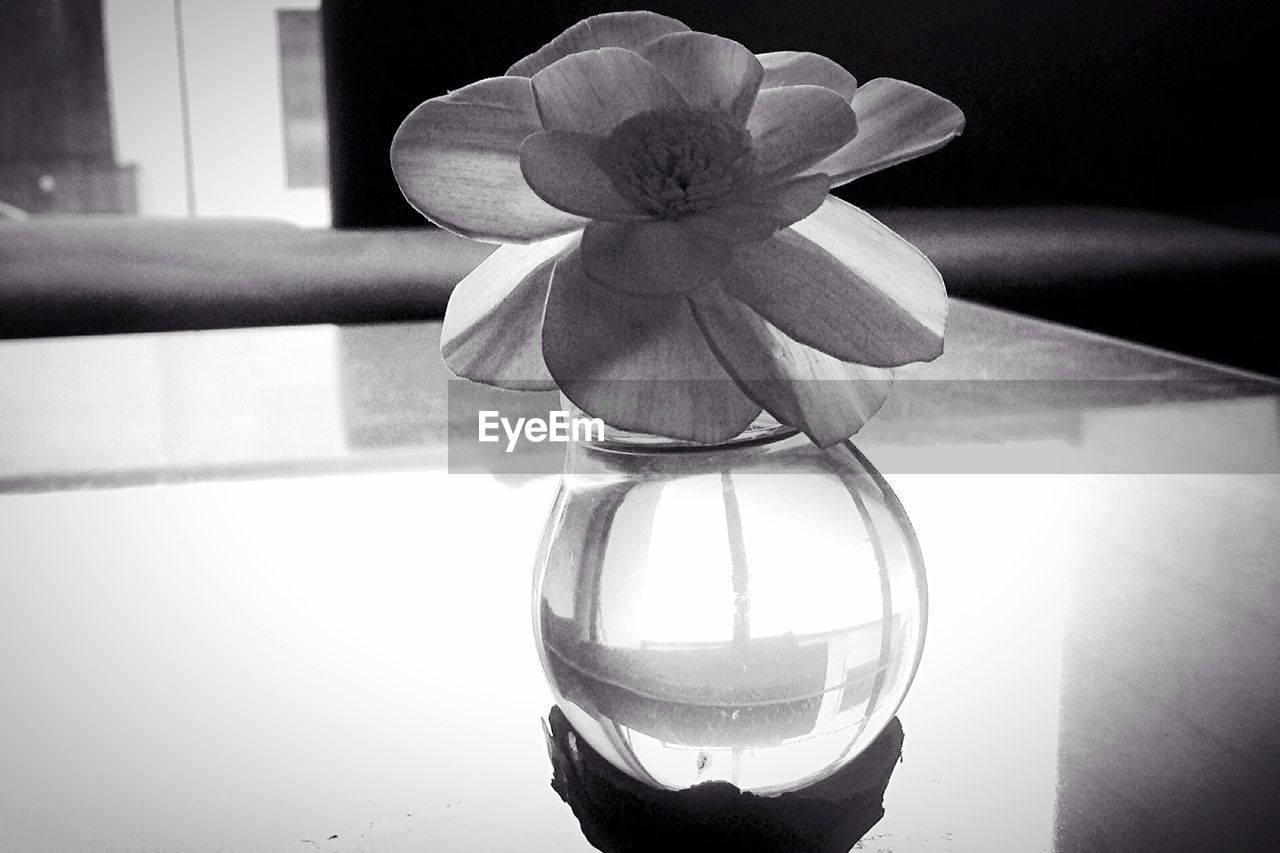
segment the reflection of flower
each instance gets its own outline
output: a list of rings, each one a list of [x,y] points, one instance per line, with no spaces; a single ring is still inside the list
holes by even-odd
[[[442,348],[449,367],[466,378],[506,387],[559,388],[579,407],[617,427],[706,442],[732,438],[764,410],[826,445],[845,439],[877,411],[887,392],[888,367],[934,358],[941,352],[947,300],[940,276],[923,255],[863,211],[826,194],[831,187],[937,149],[961,131],[964,117],[951,102],[905,82],[879,78],[859,87],[848,72],[819,55],[791,52],[754,55],[738,44],[650,12],[604,14],[580,22],[498,78],[487,79],[422,104],[404,121],[392,146],[392,165],[404,194],[426,217],[466,237],[509,244],[500,248],[456,288],[445,319]]]

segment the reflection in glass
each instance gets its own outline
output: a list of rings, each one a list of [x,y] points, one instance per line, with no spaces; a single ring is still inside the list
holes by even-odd
[[[535,618],[542,661],[558,703],[578,735],[622,772],[655,788],[684,789],[706,781],[725,781],[744,791],[770,794],[802,788],[838,770],[870,744],[896,712],[918,664],[925,628],[925,578],[914,535],[897,500],[877,473],[850,444],[823,452],[801,436],[773,434],[712,448],[575,445],[544,539],[535,591]]]
[[[619,771],[575,735],[559,708],[551,709],[546,735],[553,768],[552,788],[570,805],[589,843],[605,853],[664,850],[791,851],[795,853],[846,853],[884,816],[883,795],[902,753],[903,727],[895,717],[858,758],[829,777],[800,791],[767,798],[742,792],[725,782],[709,782],[685,791],[660,791],[639,783]]]

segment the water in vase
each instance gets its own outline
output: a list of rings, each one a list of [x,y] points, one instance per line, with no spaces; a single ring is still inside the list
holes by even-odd
[[[925,625],[923,576],[913,536],[888,488],[857,465],[858,457],[787,443],[745,454],[737,449],[731,466],[710,456],[619,471],[608,458],[603,469],[567,474],[544,541],[534,604],[541,657],[558,703],[577,732],[618,768],[649,785],[678,789],[717,779],[760,794],[794,790],[837,770],[873,741],[901,703],[918,660]]]

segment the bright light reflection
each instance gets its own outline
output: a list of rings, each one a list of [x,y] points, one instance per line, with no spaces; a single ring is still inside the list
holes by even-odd
[[[814,474],[734,474],[738,487],[745,551],[750,555],[751,637],[775,636],[790,631],[811,635],[877,622],[881,618],[882,602],[875,556],[846,487],[835,477],[824,478]],[[819,588],[829,593],[817,598],[810,591]],[[857,571],[855,566],[866,566],[869,570]],[[779,520],[797,518],[795,524]]]
[[[551,701],[540,671],[529,620],[531,562],[556,483],[549,477],[512,489],[480,477],[449,477],[440,473],[343,476],[0,497],[0,534],[6,560],[0,572],[0,825],[12,850],[292,850],[301,838],[354,831],[431,804],[465,800],[467,806],[420,820],[417,832],[490,838],[512,850],[521,844],[520,826],[537,825],[544,805],[510,796],[536,780],[496,781],[489,762],[476,757],[501,755],[544,778],[546,755],[536,727]],[[511,828],[486,826],[497,812],[508,816]]]
[[[602,614],[603,638],[614,647],[639,647],[642,639],[649,642],[687,643],[725,641],[733,637],[732,570],[721,480],[719,474],[648,485],[638,496],[633,492],[619,509],[607,554],[602,600],[626,603]],[[645,513],[652,514],[652,530],[640,517]],[[707,571],[706,566],[724,566],[723,572]]]
[[[1080,550],[1072,538],[1090,511],[1091,478],[1054,476],[901,476],[891,479],[915,526],[927,566],[931,602],[924,656],[913,687],[899,713],[906,735],[904,762],[886,793],[886,816],[872,834],[892,837],[894,851],[957,850],[1052,850],[1056,801],[1062,640],[1068,607],[1067,575]],[[986,803],[1001,803],[1002,818],[994,821]]]

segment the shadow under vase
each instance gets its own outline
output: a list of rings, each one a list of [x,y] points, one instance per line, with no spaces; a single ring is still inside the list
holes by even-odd
[[[772,797],[742,791],[730,782],[708,781],[680,791],[656,789],[621,772],[578,736],[559,707],[552,707],[545,730],[553,770],[552,787],[572,809],[588,842],[604,853],[631,853],[639,851],[729,849],[740,851],[793,851],[797,853],[846,853],[884,816],[883,795],[901,757],[904,734],[896,716],[857,758],[833,774],[805,788]]]

